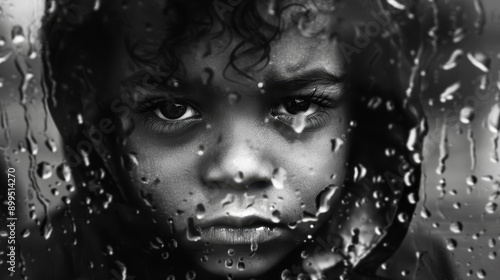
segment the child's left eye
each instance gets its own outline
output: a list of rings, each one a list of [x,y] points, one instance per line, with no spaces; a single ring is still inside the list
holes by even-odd
[[[161,119],[170,121],[179,120],[183,120],[199,116],[199,114],[196,110],[186,103],[173,101],[164,101],[157,104],[154,113]]]

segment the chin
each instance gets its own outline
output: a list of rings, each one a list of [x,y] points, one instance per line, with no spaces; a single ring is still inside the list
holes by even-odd
[[[206,271],[209,274],[214,275],[216,279],[228,279],[228,274],[234,279],[247,279],[257,277],[266,274],[274,268],[289,255],[290,251],[294,249],[294,246],[286,245],[281,242],[266,242],[258,245],[258,249],[252,253],[250,245],[211,245],[207,246],[201,251],[198,250],[189,254],[202,270]]]
[[[211,274],[221,278],[219,279],[228,279],[228,275],[231,275],[232,279],[247,279],[260,276],[270,271],[280,260],[275,260],[271,257],[262,258],[255,256],[253,258],[243,262],[239,262],[238,259],[233,260],[232,266],[227,266],[226,262],[228,258],[226,258],[219,260],[208,261],[200,265],[201,268]],[[244,263],[244,267],[241,266],[241,263]]]

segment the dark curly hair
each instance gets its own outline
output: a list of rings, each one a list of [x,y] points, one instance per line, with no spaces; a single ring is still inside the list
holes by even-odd
[[[229,36],[229,42],[236,42],[236,47],[229,49],[230,59],[224,70],[224,76],[229,80],[253,79],[245,73],[263,68],[269,63],[271,44],[287,28],[296,28],[303,37],[334,36],[339,38],[341,49],[348,62],[348,87],[353,117],[348,138],[352,144],[348,165],[350,173],[343,187],[343,210],[333,214],[332,221],[339,221],[344,239],[342,251],[353,260],[355,272],[371,275],[396,250],[405,235],[418,199],[422,142],[426,131],[426,125],[419,102],[418,79],[411,55],[403,51],[414,42],[401,34],[409,33],[422,34],[418,22],[403,15],[418,9],[420,1],[406,3],[406,12],[390,7],[383,1],[360,0],[347,2],[339,0],[239,1],[234,7],[224,2],[222,18],[215,4],[220,1],[173,0],[139,1],[133,4],[128,1],[102,1],[98,10],[93,1],[75,0],[47,1],[47,11],[43,24],[45,83],[50,96],[48,100],[50,110],[67,146],[91,163],[73,166],[74,177],[83,185],[81,199],[91,197],[96,201],[106,201],[106,193],[112,194],[117,202],[127,202],[110,176],[103,161],[95,151],[86,154],[78,149],[78,144],[88,137],[82,132],[97,120],[108,117],[118,120],[111,114],[102,77],[108,77],[112,71],[107,61],[113,58],[117,38],[125,40],[128,52],[137,67],[151,67],[170,74],[183,69],[174,50],[186,43],[201,39],[217,42],[222,36]],[[377,225],[380,232],[370,244],[364,244],[355,238],[345,239],[360,223]],[[162,13],[165,22],[141,22],[144,26],[130,26],[134,14],[130,9],[140,7],[146,12]],[[86,274],[81,257],[73,255],[73,275]],[[121,145],[132,125],[120,123],[120,132],[114,144]],[[374,14],[387,20],[367,36],[370,21],[375,22]],[[147,258],[139,261],[135,258],[137,274],[152,256],[145,252]],[[243,65],[239,62],[246,56],[259,57],[250,65]],[[178,272],[179,262],[172,261],[168,269],[169,273]],[[124,36],[123,30],[132,27],[138,31],[131,36]],[[94,205],[94,210],[104,215],[110,211]],[[276,273],[298,261],[294,257]],[[273,13],[262,13],[262,9],[272,9]],[[213,50],[207,47],[207,56]],[[102,235],[110,237],[101,229]],[[409,79],[412,85],[405,85]]]

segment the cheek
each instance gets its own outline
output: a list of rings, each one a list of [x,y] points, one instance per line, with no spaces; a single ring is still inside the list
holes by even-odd
[[[194,145],[183,145],[176,147],[167,147],[161,141],[160,137],[156,136],[142,137],[148,135],[138,130],[128,139],[128,145],[126,149],[126,154],[134,154],[137,164],[133,170],[124,177],[132,195],[136,198],[142,208],[151,209],[154,217],[171,218],[177,219],[183,216],[193,215],[196,210],[195,201],[202,201],[203,191],[198,187],[201,183],[199,175],[196,173],[199,158]]]

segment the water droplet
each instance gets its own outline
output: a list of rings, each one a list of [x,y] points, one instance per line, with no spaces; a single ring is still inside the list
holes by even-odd
[[[291,125],[295,132],[299,134],[302,133],[305,128],[306,124],[307,116],[304,112],[300,112],[293,118],[292,125]]]
[[[409,218],[407,213],[401,212],[403,213],[399,213],[398,216],[398,221],[402,223],[404,223],[408,222]]]
[[[243,182],[244,178],[244,173],[240,171],[238,171],[234,178],[235,183],[239,183]]]
[[[163,260],[167,260],[169,257],[170,256],[168,252],[166,251],[165,251],[161,253],[161,256]]]
[[[412,192],[412,194],[411,192],[408,196],[408,200],[410,203],[411,204],[416,204],[417,202],[417,198],[416,194]]]
[[[39,177],[45,180],[50,178],[52,175],[52,167],[49,163],[45,162],[40,162],[42,163],[38,164],[37,171],[37,173]]]
[[[245,263],[240,261],[239,263],[238,261],[237,268],[237,269],[241,271],[245,270]]]
[[[29,237],[30,235],[30,230],[29,229],[25,229],[22,233],[22,237],[25,238]]]
[[[452,223],[450,225],[450,231],[454,233],[455,233],[459,234],[458,233],[462,232],[463,228],[463,226],[461,222],[457,221]]]
[[[258,244],[256,240],[252,240],[251,242],[250,249],[252,253],[255,253],[258,249]]]
[[[458,62],[460,61],[463,56],[464,52],[460,49],[458,49],[453,52],[448,60],[442,67],[445,70],[450,70],[456,67]]]
[[[203,218],[205,214],[205,208],[203,204],[198,204],[196,207],[196,215],[197,219],[203,219]]]
[[[396,0],[387,0],[387,3],[393,7],[394,8],[400,10],[405,10],[406,8],[407,7],[398,1]]]
[[[62,163],[57,167],[56,172],[59,178],[60,179],[66,182],[69,182],[71,179],[71,170],[68,164],[64,163]]]
[[[44,238],[44,239],[48,240],[50,237],[53,230],[52,224],[50,222],[46,221],[43,226],[42,234]]]
[[[382,103],[382,99],[380,97],[376,96],[373,96],[368,102],[367,107],[373,110],[376,110]]]
[[[124,166],[126,170],[131,171],[138,166],[138,163],[137,156],[135,153],[131,153],[122,157],[123,165]]]
[[[344,140],[340,138],[335,138],[331,140],[332,148],[332,152],[334,152],[334,153],[339,150],[342,145],[344,144]]]
[[[463,108],[462,108],[460,112],[460,121],[465,124],[470,124],[473,120],[475,115],[474,110],[474,108],[467,106]]]
[[[461,88],[461,84],[460,82],[456,82],[445,89],[445,90],[440,96],[440,101],[443,103],[447,101],[451,100],[454,98],[454,94]]]
[[[199,156],[202,156],[204,153],[205,148],[204,145],[200,145],[197,153]]]
[[[477,182],[477,177],[473,175],[469,176],[466,179],[466,181],[467,185],[472,186],[474,186]]]
[[[201,233],[199,229],[200,228],[195,227],[193,218],[188,218],[188,225],[186,233],[186,236],[189,241],[196,242],[200,240],[201,238]]]
[[[254,195],[249,195],[245,192],[243,196],[244,198],[245,207],[247,208],[251,207],[255,204],[256,196]]]
[[[202,261],[200,262],[206,263],[209,259],[210,258],[206,255],[203,255],[200,260]]]
[[[354,179],[353,177],[354,182],[358,182],[360,180],[364,178],[367,173],[367,169],[361,164],[359,164],[354,167]]]
[[[476,274],[479,279],[483,279],[486,277],[486,273],[485,270],[481,269],[480,269],[478,270],[477,270]]]
[[[229,268],[233,266],[233,260],[231,259],[227,259],[225,262],[225,266]]]
[[[273,185],[276,189],[283,189],[285,185],[285,182],[287,177],[287,173],[285,169],[280,167],[281,168],[278,168],[274,169],[271,181]]]
[[[230,256],[234,256],[235,254],[235,250],[231,248],[227,250],[229,251],[226,253]]]
[[[196,273],[193,271],[188,271],[186,274],[186,280],[194,280],[196,277]]]
[[[493,202],[488,202],[485,207],[485,211],[489,214],[493,214],[497,209],[497,204]]]
[[[493,133],[496,134],[500,133],[500,104],[496,103],[491,109],[488,116],[488,120],[487,122],[489,130]]]
[[[279,223],[281,219],[281,215],[280,211],[276,210],[275,209],[272,213],[272,222],[277,223]]]
[[[317,215],[328,212],[331,206],[332,205],[331,200],[335,193],[338,188],[335,186],[331,185],[326,188],[318,195],[319,199],[319,204],[317,210]]]
[[[13,50],[7,49],[5,50],[1,50],[0,53],[0,64],[3,63],[8,60],[11,56],[13,52],[11,51]]]
[[[59,194],[59,190],[57,188],[53,188],[52,190],[51,188],[51,192],[54,196],[58,196]]]
[[[440,143],[439,147],[440,153],[439,160],[439,164],[436,170],[437,175],[438,174],[443,174],[445,170],[446,166],[445,164],[448,157],[448,146],[447,127],[446,122],[444,122],[442,127]]]
[[[478,52],[474,54],[470,53],[467,54],[467,57],[471,63],[475,66],[480,70],[484,72],[489,72],[491,61],[491,59],[484,54],[480,52]]]
[[[222,206],[224,207],[233,203],[235,199],[235,195],[231,193],[227,193],[229,194],[226,194],[225,198],[221,201]]]
[[[48,138],[45,143],[47,148],[53,153],[57,152],[57,146],[55,140],[51,138]]]
[[[176,279],[174,275],[168,275],[166,279],[167,280],[175,280]]]
[[[178,245],[177,240],[173,239],[171,239],[168,243],[168,247],[171,249],[176,249]]]
[[[11,40],[13,44],[20,44],[24,42],[25,40],[23,29],[20,25],[14,25],[11,32]]]
[[[446,248],[451,251],[455,250],[457,246],[457,241],[455,239],[451,238],[450,238],[446,240]]]
[[[291,278],[292,276],[292,272],[290,270],[286,269],[282,271],[281,276],[281,280],[289,280],[293,278]]]
[[[71,203],[71,199],[68,197],[65,196],[60,199],[62,200],[64,204],[69,205]]]
[[[240,99],[240,96],[238,94],[231,92],[233,93],[229,93],[227,97],[228,99],[229,104],[232,105],[236,104]]]

